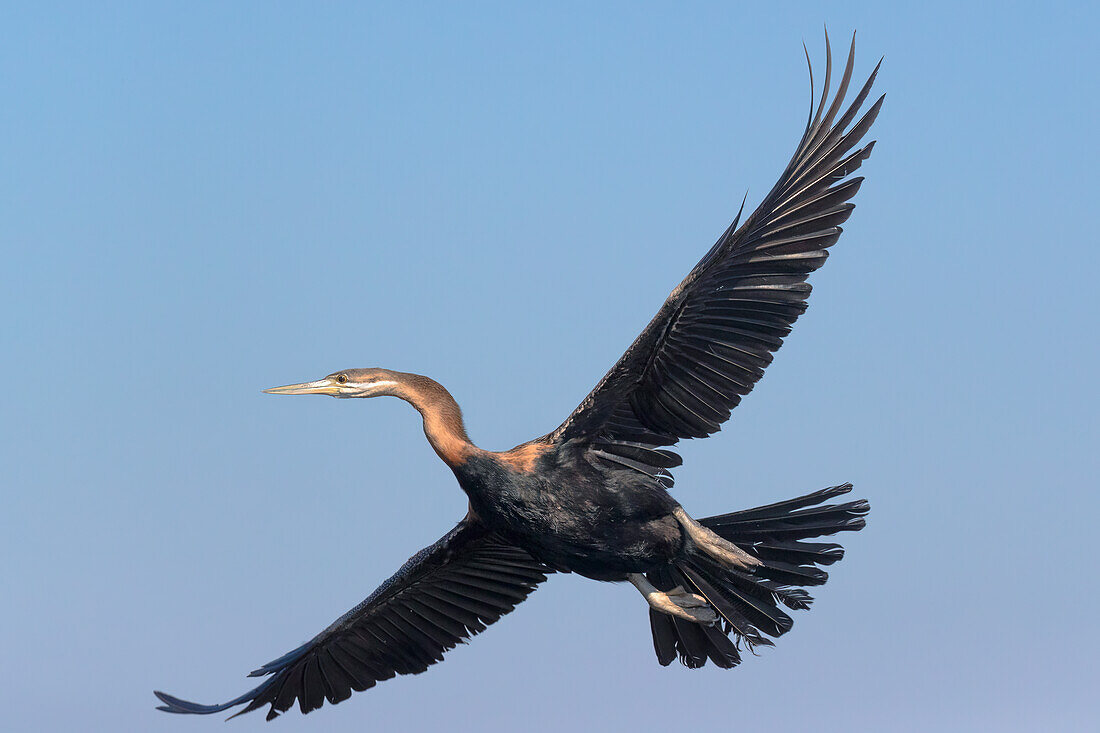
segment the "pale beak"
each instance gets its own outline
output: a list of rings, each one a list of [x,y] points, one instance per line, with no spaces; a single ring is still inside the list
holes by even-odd
[[[275,387],[263,390],[265,393],[274,394],[292,395],[309,394],[318,394],[335,396],[340,393],[340,385],[331,379],[327,378],[318,381]]]

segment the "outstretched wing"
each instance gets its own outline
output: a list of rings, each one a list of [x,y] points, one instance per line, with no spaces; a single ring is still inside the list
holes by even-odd
[[[417,674],[443,659],[443,653],[472,635],[477,634],[522,602],[551,571],[524,551],[485,529],[476,519],[468,516],[438,542],[416,554],[395,574],[366,599],[309,642],[252,672],[249,677],[271,676],[258,687],[226,703],[214,706],[192,703],[158,691],[154,693],[164,704],[157,709],[175,713],[210,714],[247,704],[237,715],[269,705],[268,721],[291,708],[296,698],[302,714],[321,707],[326,699],[333,705],[396,674]]]
[[[668,298],[656,316],[571,416],[548,439],[556,441],[586,438],[603,458],[649,473],[670,486],[668,469],[681,463],[675,452],[659,449],[683,438],[705,437],[719,430],[743,395],[751,391],[799,315],[804,312],[811,288],[806,277],[822,265],[854,206],[851,202],[863,179],[850,177],[870,155],[874,142],[857,148],[879,112],[882,96],[852,125],[872,86],[878,65],[847,110],[840,112],[851,78],[855,51],[854,39],[837,93],[826,110],[831,72],[831,51],[827,50],[827,70],[821,99],[811,113],[800,144],[776,185],[739,228],[739,216]]]

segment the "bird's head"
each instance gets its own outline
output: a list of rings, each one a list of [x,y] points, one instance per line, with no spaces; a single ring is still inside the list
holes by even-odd
[[[351,369],[335,372],[317,381],[281,386],[264,390],[265,393],[294,395],[307,394],[316,394],[327,395],[339,398],[370,397],[387,395],[396,396],[396,391],[403,381],[399,373],[377,368]]]

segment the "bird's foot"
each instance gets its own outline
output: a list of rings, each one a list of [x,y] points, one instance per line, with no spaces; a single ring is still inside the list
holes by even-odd
[[[695,623],[711,625],[717,622],[718,616],[703,596],[688,592],[679,585],[666,592],[658,590],[642,574],[631,574],[630,579],[643,595],[651,607],[658,611]]]
[[[694,544],[707,555],[727,567],[746,569],[761,565],[760,561],[737,546],[697,522],[687,514],[682,507],[678,507],[673,511],[673,515],[681,525]]]
[[[670,602],[675,610],[671,611],[674,615],[705,625],[717,623],[718,616],[704,597],[687,591],[679,585],[665,593],[665,599]]]

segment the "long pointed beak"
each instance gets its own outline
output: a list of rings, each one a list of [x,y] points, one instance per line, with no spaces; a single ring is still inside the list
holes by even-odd
[[[275,387],[263,390],[265,393],[274,394],[292,395],[309,394],[335,395],[339,393],[340,389],[339,385],[329,378],[306,383],[293,384],[284,386]]]

